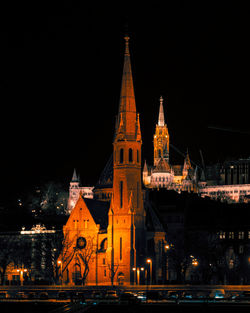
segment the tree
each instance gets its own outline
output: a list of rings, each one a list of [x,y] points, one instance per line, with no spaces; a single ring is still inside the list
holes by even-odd
[[[16,239],[14,236],[8,235],[2,235],[0,239],[0,271],[1,285],[4,285],[5,283],[5,276],[7,268],[13,261],[13,254],[15,250]]]
[[[94,244],[94,238],[90,236],[86,237],[88,238],[79,237],[77,232],[72,239],[70,235],[70,230],[67,230],[64,235],[64,238],[62,244],[62,249],[59,258],[61,262],[62,266],[62,271],[61,276],[65,272],[72,261],[79,266],[81,275],[81,277],[77,278],[83,286],[85,284],[87,277],[89,273],[89,263],[92,257],[94,252],[96,252],[96,247]]]
[[[119,267],[119,264],[118,263],[110,264],[108,262],[109,276],[111,280],[111,284],[113,287],[114,282],[114,278],[116,274]]]
[[[24,268],[31,269],[31,260],[30,256],[31,252],[30,246],[30,242],[20,235],[10,234],[2,235],[0,239],[0,276],[2,286],[5,282],[6,269],[16,266],[14,267],[18,268]]]
[[[67,204],[68,194],[61,184],[56,182],[51,181],[38,188],[34,189],[33,192],[28,195],[25,204],[33,214],[37,217],[41,215],[58,215],[67,213]]]
[[[187,244],[189,248],[190,254],[194,256],[199,259],[199,270],[201,274],[201,279],[202,283],[206,284],[211,282],[212,277],[216,269],[218,257],[218,236],[217,232],[211,231],[201,231],[197,230],[195,231],[189,231],[187,235]]]

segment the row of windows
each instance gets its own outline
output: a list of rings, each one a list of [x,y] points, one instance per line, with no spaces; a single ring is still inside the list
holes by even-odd
[[[155,177],[155,180],[154,177],[152,177],[152,183],[153,181],[158,182],[156,181],[162,182],[160,181],[165,182],[166,181],[167,182],[171,182],[171,178],[165,177]]]
[[[219,234],[219,238],[222,239],[245,239],[245,232],[243,231],[234,232],[232,231],[227,233],[223,231],[220,231]],[[248,240],[249,238],[250,240],[250,231],[248,231],[246,235]]]
[[[213,195],[228,194],[239,193],[240,191],[240,194],[246,194],[250,193],[250,190],[240,190],[236,189],[238,190],[234,190],[226,191],[222,190],[207,192],[201,192],[201,194]]]
[[[133,150],[134,149],[130,148],[128,150],[128,161],[129,163],[133,163],[134,161]],[[124,150],[125,149],[121,148],[119,154],[119,163],[122,164],[124,163]],[[136,160],[138,164],[139,162],[139,150],[137,150],[136,155]]]

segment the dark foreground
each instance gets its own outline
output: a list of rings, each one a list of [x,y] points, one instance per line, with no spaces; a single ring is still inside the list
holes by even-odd
[[[83,305],[79,307],[74,305],[70,307],[64,303],[53,303],[45,302],[47,303],[27,302],[0,302],[0,312],[3,313],[21,312],[28,313],[53,313],[68,312],[81,313],[85,312],[92,313],[112,313],[110,312],[119,313],[173,313],[178,312],[183,313],[187,312],[198,313],[232,313],[230,312],[243,313],[250,312],[250,304],[238,303],[183,303],[177,304],[173,303],[155,304],[126,305],[113,304],[105,305],[93,305],[89,306]]]

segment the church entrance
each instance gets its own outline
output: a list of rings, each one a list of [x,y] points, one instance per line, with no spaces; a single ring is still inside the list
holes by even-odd
[[[119,286],[125,285],[124,284],[125,277],[124,274],[122,272],[120,272],[117,277],[117,281]]]
[[[81,270],[80,265],[76,263],[74,267],[74,271],[72,273],[72,281],[73,281],[75,285],[81,285],[82,283]]]

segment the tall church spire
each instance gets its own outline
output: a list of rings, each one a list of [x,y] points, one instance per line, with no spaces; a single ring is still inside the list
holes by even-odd
[[[116,134],[124,137],[127,139],[134,139],[136,135],[136,132],[138,128],[136,108],[134,89],[132,74],[130,57],[129,44],[129,36],[124,36],[125,42],[124,62],[122,78],[120,98],[119,107],[119,112],[117,124],[118,126],[116,130]],[[122,128],[120,127],[122,124]]]
[[[165,124],[164,116],[163,103],[163,98],[161,95],[160,100],[160,104],[159,113],[158,122],[158,126],[164,126]]]
[[[136,111],[136,107],[129,49],[129,37],[125,36],[125,44],[124,61],[120,99],[118,116],[116,126],[116,131],[113,146],[113,198],[112,202],[113,208],[113,219],[115,222],[114,227],[115,231],[113,235],[113,248],[113,260],[120,260],[119,265],[119,269],[124,275],[124,280],[128,282],[133,281],[133,274],[130,268],[140,266],[140,257],[143,253],[145,245],[145,221],[142,192],[141,179],[141,147],[142,143],[139,116]],[[112,230],[109,226],[108,233]]]
[[[124,112],[136,112],[135,98],[134,94],[134,90],[132,74],[130,57],[129,46],[129,39],[131,39],[127,36],[124,37],[125,41],[125,46],[124,61],[123,72],[121,90],[120,98],[119,113]]]

